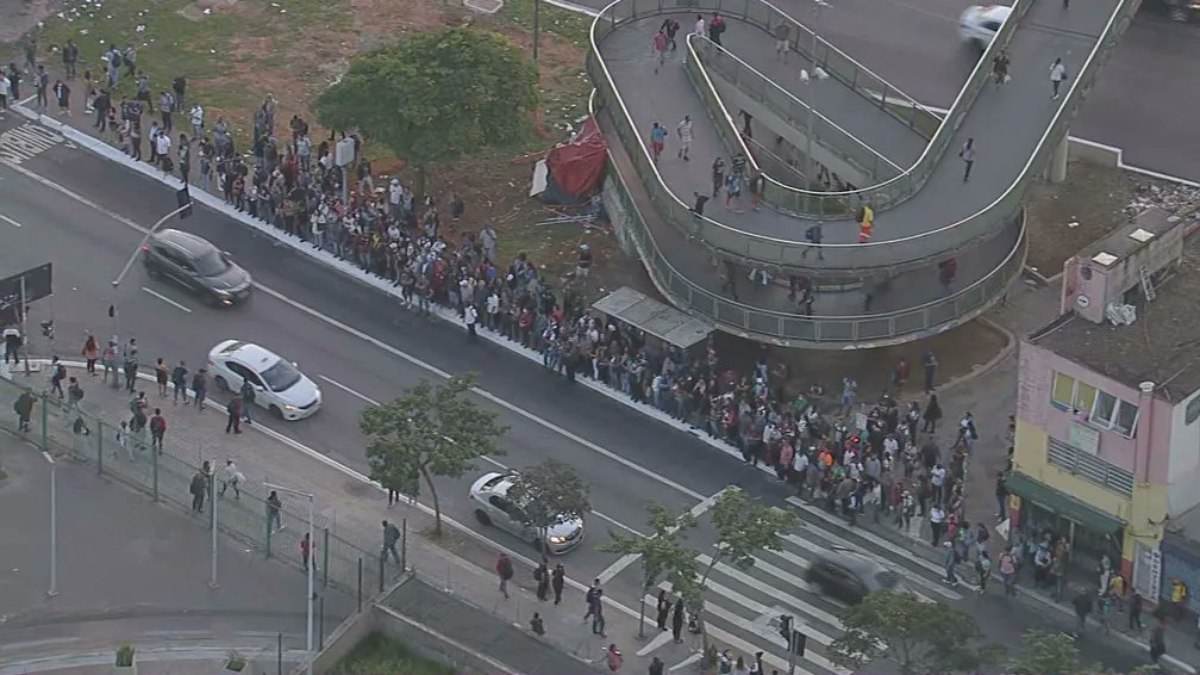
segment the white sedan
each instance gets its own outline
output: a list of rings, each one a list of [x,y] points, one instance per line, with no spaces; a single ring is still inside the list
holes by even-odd
[[[981,49],[987,48],[1011,13],[1011,7],[1002,5],[975,5],[967,8],[960,17],[959,26],[960,33],[964,41]]]
[[[215,346],[208,356],[207,368],[216,387],[223,391],[240,391],[244,382],[249,382],[255,391],[255,404],[266,409],[277,418],[292,421],[306,418],[317,412],[321,403],[321,392],[314,382],[300,372],[293,363],[256,344],[235,340],[226,340]]]
[[[508,497],[508,491],[513,485],[511,474],[490,472],[477,479],[470,488],[469,497],[475,506],[474,511],[477,520],[483,525],[497,527],[522,540],[530,543],[540,550],[555,555],[562,555],[579,546],[584,539],[584,524],[581,517],[560,517],[556,523],[548,528],[543,539],[537,528],[531,525],[523,507]]]

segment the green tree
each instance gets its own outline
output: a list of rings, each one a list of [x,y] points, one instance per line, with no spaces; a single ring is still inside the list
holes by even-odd
[[[693,604],[699,596],[695,582],[700,576],[695,552],[681,543],[686,537],[686,530],[695,526],[696,520],[689,511],[675,516],[663,505],[653,504],[649,508],[648,524],[651,534],[647,537],[622,533],[609,529],[610,543],[599,547],[600,551],[639,557],[643,571],[641,600],[639,614],[639,637],[643,637],[646,606],[646,598],[661,581],[669,581],[674,591],[684,598],[685,603]]]
[[[435,512],[435,534],[440,536],[442,532],[440,504],[433,476],[457,477],[474,468],[473,460],[484,455],[503,455],[496,442],[508,429],[497,422],[496,413],[479,407],[464,395],[473,386],[474,378],[470,374],[455,376],[437,386],[424,379],[392,401],[369,407],[362,412],[359,427],[368,438],[366,452],[372,479],[386,486],[407,489],[415,497],[419,491],[419,479],[423,479],[429,490]]]
[[[713,570],[720,564],[731,563],[740,570],[747,570],[755,564],[755,556],[764,550],[779,551],[782,547],[780,533],[794,526],[796,518],[794,513],[763,505],[756,499],[749,496],[739,488],[729,488],[722,493],[712,508],[711,519],[717,535],[716,550],[713,556],[708,557],[706,566],[696,585],[700,591],[695,600],[694,610],[700,621],[703,650],[708,653],[707,633],[703,620],[703,591]],[[705,563],[705,557],[700,557],[701,564]]]
[[[542,463],[521,470],[513,475],[513,481],[507,496],[520,506],[530,525],[538,529],[540,545],[544,541],[548,528],[564,520],[581,518],[590,511],[588,497],[589,487],[569,465],[550,458]]]
[[[375,140],[417,168],[417,196],[423,195],[427,171],[435,164],[451,161],[485,147],[502,146],[522,138],[530,127],[530,115],[538,100],[537,73],[520,47],[498,32],[461,27],[412,34],[395,43],[355,57],[343,78],[320,94],[315,105],[319,122],[333,129],[356,129],[367,138]]]
[[[1074,637],[1063,632],[1046,632],[1034,630],[1027,630],[1022,637],[1023,652],[1009,662],[1008,669],[1017,675],[1046,675],[1084,672],[1088,670],[1081,661]]]
[[[938,602],[924,602],[915,595],[907,592],[880,591],[869,595],[860,603],[850,608],[843,620],[845,632],[830,645],[833,660],[840,665],[852,669],[860,669],[867,663],[885,654],[898,664],[901,673],[971,671],[999,657],[998,648],[990,645],[977,646],[982,635],[974,618],[949,605]]]

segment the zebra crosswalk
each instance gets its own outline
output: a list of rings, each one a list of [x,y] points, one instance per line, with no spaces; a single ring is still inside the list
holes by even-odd
[[[827,595],[806,580],[806,571],[819,553],[842,548],[870,558],[903,577],[906,587],[928,602],[962,600],[962,593],[943,584],[939,565],[861,528],[851,528],[845,521],[801,500],[788,500],[800,519],[792,532],[781,533],[781,550],[760,552],[751,567],[744,569],[720,560],[713,565],[705,590],[705,621],[707,634],[716,643],[749,660],[761,650],[765,668],[788,672],[788,647],[778,627],[782,614],[794,617],[796,627],[808,637],[805,655],[795,657],[795,673],[818,675],[833,673],[845,675],[849,672],[835,663],[829,646],[844,632],[843,616],[848,605]],[[715,552],[698,554],[697,561],[704,569],[713,563]],[[647,602],[653,604],[656,599],[647,596]],[[665,582],[659,587],[671,591]]]

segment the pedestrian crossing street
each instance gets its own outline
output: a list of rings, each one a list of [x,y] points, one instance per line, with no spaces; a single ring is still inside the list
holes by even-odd
[[[823,594],[820,589],[805,581],[805,571],[818,552],[841,548],[867,556],[899,574],[909,589],[925,601],[954,601],[963,599],[961,592],[942,583],[943,570],[934,562],[860,528],[851,528],[842,518],[794,497],[787,501],[800,520],[796,530],[783,534],[781,551],[763,551],[746,571],[720,561],[713,569],[706,586],[705,618],[708,635],[719,647],[751,662],[755,653],[762,650],[765,670],[788,671],[788,652],[785,639],[779,632],[779,616],[793,615],[796,627],[807,636],[806,655],[795,657],[795,673],[802,674],[850,673],[833,662],[829,646],[845,630],[841,618],[847,608],[845,603]],[[671,639],[667,632],[646,644],[638,653],[647,655]],[[697,561],[706,568],[713,560],[709,554],[698,554]],[[671,667],[676,672],[687,670],[689,661]],[[654,606],[655,597],[646,597],[649,606]],[[671,591],[667,582],[659,587]],[[971,589],[966,583],[956,589]]]

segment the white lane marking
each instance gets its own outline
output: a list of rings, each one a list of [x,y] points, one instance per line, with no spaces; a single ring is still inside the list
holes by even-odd
[[[839,630],[844,630],[844,626],[840,618],[799,598],[783,592],[767,584],[732,566],[725,563],[717,562],[714,570],[746,586],[762,592],[767,595],[779,600],[792,607]],[[707,566],[711,564],[713,559],[709,555],[700,554],[696,558],[702,565]]]
[[[24,99],[19,101],[19,104],[23,105],[27,105],[30,101],[34,101],[37,95],[35,94],[28,97]]]
[[[350,387],[328,377],[323,375],[316,376],[323,381],[368,404],[373,406],[380,405],[377,401],[355,390]]]
[[[745,655],[750,655],[764,650],[763,659],[765,664],[784,671],[789,667],[787,661],[764,649],[760,646],[750,643],[732,634],[710,621],[705,621],[705,630],[712,638]],[[705,612],[751,635],[765,638],[772,646],[780,648],[786,653],[787,649],[781,637],[772,632],[764,636],[762,628],[736,614],[711,603],[705,603]],[[809,671],[805,670],[800,666],[798,657],[795,672],[801,675],[814,675]],[[810,660],[815,655],[810,649],[802,660]],[[653,596],[647,596],[647,602],[654,600]],[[838,673],[848,673],[839,668]],[[661,586],[671,587],[665,583]]]
[[[22,228],[23,226],[21,223],[9,217],[0,214],[0,219],[9,224],[17,228]]]
[[[692,654],[683,660],[669,668],[667,672],[675,672],[691,665],[699,660],[704,656],[699,652],[697,652]]]
[[[840,600],[825,595],[819,587],[809,583],[803,579],[787,572],[761,558],[756,556],[753,568],[760,570],[789,586],[821,596],[824,601],[843,610],[849,606]],[[807,561],[793,554],[786,554],[805,564],[801,565],[800,570],[807,570]]]
[[[940,576],[945,574],[944,568],[922,557],[916,555],[904,548],[895,545],[864,529],[850,529],[845,522],[841,521],[835,516],[819,508],[806,503],[795,497],[788,497],[786,501],[793,506],[815,516],[839,528],[853,533],[874,544],[884,551],[893,552],[898,556]],[[874,557],[879,556],[860,545],[841,538],[832,533],[827,537],[833,542]],[[961,585],[970,590],[977,590],[977,586],[960,580]],[[822,529],[822,533],[830,531]]]
[[[184,305],[166,296],[147,287],[144,286],[140,289],[148,294],[170,305],[187,313],[192,313],[192,310]]]
[[[961,600],[962,596],[941,586],[940,583],[931,582],[918,574],[901,566],[895,564],[879,556],[863,552],[849,544],[842,548],[861,553],[873,559],[888,569],[894,571],[929,591],[952,600]],[[812,553],[823,553],[828,550],[823,547],[792,534],[788,533],[780,535],[783,539],[802,549]],[[831,537],[831,541],[838,545],[837,539]],[[821,535],[826,536],[825,531],[821,530]]]
[[[508,467],[502,463],[488,456],[484,455],[479,458],[487,462],[498,468],[502,471],[508,471]]]
[[[607,583],[641,558],[640,554],[626,554],[600,573],[598,577],[602,583]],[[734,486],[728,486],[720,491],[702,500],[688,511],[694,518],[698,518],[714,506],[721,496],[731,489],[741,489]],[[678,527],[671,527],[668,531],[672,533],[678,530]]]
[[[592,509],[591,514],[627,532],[639,537],[645,538],[646,536],[633,528],[620,522],[615,519],[600,512],[593,510]]]
[[[354,480],[374,488],[380,494],[386,493],[386,489],[368,476],[282,433],[261,424],[253,424],[251,430],[265,435]],[[441,519],[443,523],[460,531],[465,535],[494,550],[505,553],[513,560],[533,568],[538,566],[538,562],[489,538],[443,513]],[[640,616],[639,612],[608,597],[604,596],[602,602],[636,620]],[[401,493],[405,500],[427,516],[434,517],[434,508]],[[567,576],[566,585],[580,592],[586,593],[590,586]],[[60,361],[67,368],[82,369],[86,367],[86,363],[74,361]],[[225,406],[209,398],[205,404],[213,410],[223,410]],[[155,376],[145,373],[139,373],[137,378],[152,383]],[[44,359],[34,360],[30,361],[46,367],[50,362]],[[454,556],[468,564],[478,567],[472,562],[458,556]],[[195,393],[189,389],[189,396]]]
[[[714,581],[710,578],[707,582],[704,590],[719,595],[748,610],[756,617],[766,617],[777,616],[787,612],[782,606],[770,607],[758,602],[719,583]],[[811,640],[826,646],[832,643],[834,638],[821,633],[808,624],[804,631]],[[706,610],[714,606],[711,602],[705,601]],[[779,644],[783,644],[781,637]]]
[[[646,656],[665,645],[669,641],[674,637],[670,630],[664,631],[660,630],[648,643],[636,652],[636,656]],[[657,625],[655,625],[651,630],[657,630]]]
[[[478,387],[473,387],[472,392],[509,411],[525,418],[592,451],[652,480],[698,500],[704,500],[704,495],[577,435],[562,427],[536,415]],[[288,297],[284,294],[256,282],[255,288],[300,311],[424,370],[447,379],[451,377],[450,373],[405,352]],[[146,229],[126,217],[116,213],[73,191],[24,167],[5,162],[10,168],[32,180],[61,193],[101,213],[110,218],[144,234]]]

